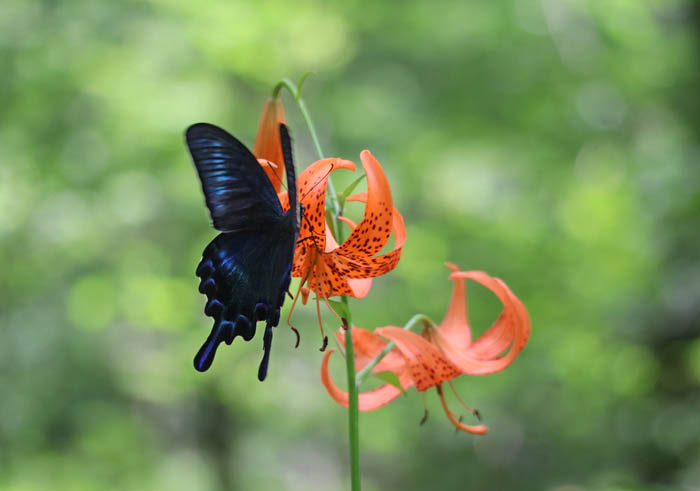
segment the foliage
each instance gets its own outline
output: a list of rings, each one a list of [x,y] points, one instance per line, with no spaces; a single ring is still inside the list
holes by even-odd
[[[374,280],[373,294],[352,310],[369,327],[404,323],[417,309],[438,320],[445,306],[443,261],[503,277],[529,308],[533,330],[529,345],[506,374],[458,379],[457,390],[479,409],[491,431],[486,437],[456,436],[436,418],[419,427],[423,411],[419,394],[360,418],[366,489],[679,489],[700,483],[700,268],[699,65],[700,7],[692,0],[606,2],[597,0],[382,2],[184,2],[35,1],[5,0],[0,7],[0,326],[0,449],[0,489],[190,489],[346,489],[345,415],[319,385],[320,346],[313,307],[296,309],[294,323],[303,337],[296,351],[294,334],[280,327],[275,337],[275,362],[264,385],[254,376],[260,345],[239,343],[222,351],[211,373],[196,374],[190,362],[208,325],[194,272],[202,248],[213,236],[181,134],[189,124],[204,120],[227,128],[251,146],[260,106],[279,77],[315,71],[303,88],[325,146],[353,159],[368,144],[391,181],[394,201],[409,225],[402,261],[391,276]],[[499,306],[483,290],[469,288],[476,332],[485,330]],[[299,168],[316,159],[297,113],[289,110]],[[440,412],[435,398],[429,398],[430,413]]]

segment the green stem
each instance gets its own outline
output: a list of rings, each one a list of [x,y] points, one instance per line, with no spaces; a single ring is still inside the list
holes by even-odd
[[[346,329],[345,334],[346,343],[345,352],[349,401],[348,412],[348,425],[350,450],[351,484],[352,491],[361,491],[359,447],[359,417],[358,386],[355,382],[356,378],[354,358],[354,351],[352,333],[352,321],[347,296],[341,296],[341,301],[346,307],[347,316],[344,320]],[[307,126],[319,158],[323,159],[324,155],[312,120],[300,93],[299,87],[289,80],[285,78],[276,85],[273,90],[273,97],[277,98],[282,88],[286,88],[290,92],[298,106]],[[342,242],[340,235],[340,222],[338,218],[340,211],[340,204],[331,179],[329,175],[327,186],[329,201],[332,212],[333,227],[336,232],[338,241]],[[303,84],[304,76],[299,85]]]
[[[349,398],[348,413],[348,423],[350,450],[351,476],[351,487],[352,491],[360,491],[361,487],[360,474],[359,435],[359,412],[358,387],[355,382],[356,376],[355,372],[354,351],[352,331],[352,320],[347,318],[345,335],[346,347],[346,363],[348,394]],[[343,296],[342,301],[347,307],[348,303],[347,297]],[[348,308],[348,317],[351,317]]]
[[[319,159],[325,159],[314,125],[300,91],[297,85],[287,78],[284,78],[276,84],[273,90],[272,97],[277,98],[282,88],[286,88],[291,94],[298,106],[310,134]],[[340,229],[340,223],[337,217],[341,211],[340,203],[331,178],[329,176],[327,188],[329,201],[333,214],[333,229],[339,233]],[[300,83],[307,77],[305,74]],[[340,243],[340,237],[336,237]]]
[[[355,386],[358,387],[371,376],[371,371],[395,346],[395,342],[389,342],[380,353],[365,366],[362,370],[357,373]],[[433,320],[422,314],[415,314],[402,329],[413,330],[419,323],[426,327],[433,327],[434,325]]]

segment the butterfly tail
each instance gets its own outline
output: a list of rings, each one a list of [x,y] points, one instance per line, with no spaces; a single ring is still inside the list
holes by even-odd
[[[264,381],[266,377],[269,363],[270,352],[273,333],[273,327],[268,321],[265,331],[263,341],[263,348],[264,352],[262,360],[259,367],[258,376],[259,381]]]
[[[234,337],[234,324],[229,321],[216,321],[210,334],[194,358],[194,366],[196,370],[203,372],[209,369],[214,359],[218,347],[221,342],[231,343]]]

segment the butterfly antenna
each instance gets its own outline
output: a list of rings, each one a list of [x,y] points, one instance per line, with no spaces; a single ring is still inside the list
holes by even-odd
[[[283,189],[287,190],[288,189],[284,182],[282,180],[277,174],[276,172],[273,172],[272,173]],[[265,160],[265,164],[271,169],[273,169],[273,171],[277,168],[277,165],[273,163],[266,159],[262,159],[260,160]]]

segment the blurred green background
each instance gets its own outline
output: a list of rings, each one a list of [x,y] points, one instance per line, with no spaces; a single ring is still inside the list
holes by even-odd
[[[351,304],[356,323],[364,328],[403,324],[417,311],[441,320],[450,294],[445,260],[503,278],[528,307],[532,321],[532,339],[512,366],[500,374],[456,379],[462,398],[480,409],[491,432],[483,437],[454,433],[432,390],[426,395],[432,418],[421,428],[422,397],[414,391],[378,411],[361,415],[362,473],[366,490],[700,490],[700,42],[700,3],[688,0],[545,0],[328,3],[320,0],[254,2],[1,0],[0,15],[0,490],[348,490],[346,416],[319,383],[319,335],[311,306],[294,312],[303,340],[297,351],[289,329],[277,329],[268,379],[262,384],[255,380],[262,340],[224,347],[208,374],[195,373],[191,360],[211,326],[193,273],[203,248],[214,235],[183,139],[184,128],[200,120],[222,125],[252,147],[260,109],[276,81],[314,71],[303,89],[327,153],[359,161],[359,151],[369,147],[384,167],[409,231],[403,259],[394,272],[376,280],[369,298]],[[299,169],[314,160],[313,148],[296,108],[284,94]],[[497,313],[497,303],[483,288],[471,287],[470,306],[476,331],[482,332]],[[337,381],[343,381],[338,357],[332,364]],[[338,187],[354,177],[338,173]]]

